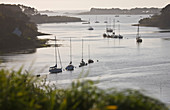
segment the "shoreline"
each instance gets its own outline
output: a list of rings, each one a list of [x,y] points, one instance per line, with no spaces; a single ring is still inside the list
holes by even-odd
[[[146,24],[133,24],[130,26],[139,26],[137,25],[144,27],[156,27],[162,29],[170,29],[170,27],[162,27],[154,26]],[[161,33],[170,32],[170,31],[158,31]]]

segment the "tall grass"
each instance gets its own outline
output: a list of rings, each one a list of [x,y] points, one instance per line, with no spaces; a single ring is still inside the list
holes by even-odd
[[[32,76],[27,72],[21,74],[22,69],[21,69],[17,71],[11,71],[2,69],[1,71],[0,69],[0,110],[56,110],[168,110],[168,108],[161,102],[155,99],[145,96],[138,91],[131,90],[119,91],[119,92],[112,89],[104,90],[101,89],[95,86],[93,81],[89,81],[89,80],[73,82],[70,88],[66,89],[57,89],[48,85],[42,80],[34,76]]]

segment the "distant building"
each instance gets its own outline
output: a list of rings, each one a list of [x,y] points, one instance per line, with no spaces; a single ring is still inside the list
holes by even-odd
[[[13,34],[14,34],[20,37],[22,34],[22,33],[17,26],[13,32]]]

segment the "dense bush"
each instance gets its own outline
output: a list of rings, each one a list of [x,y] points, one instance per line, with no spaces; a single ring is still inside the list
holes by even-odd
[[[38,30],[36,24],[31,22],[30,23],[30,18],[24,13],[20,7],[21,6],[15,5],[0,4],[0,51],[7,51],[20,49],[35,48],[37,43],[37,35],[39,34],[37,30]],[[16,33],[20,33],[21,34],[16,34]]]
[[[1,71],[0,69],[0,110],[14,110],[12,109],[21,110],[168,110],[168,109],[164,104],[159,101],[146,96],[137,91],[129,90],[119,92],[114,90],[115,89],[104,90],[97,88],[92,81],[81,81],[73,82],[70,88],[66,89],[56,89],[56,85],[55,87],[50,86],[47,84],[40,78],[39,78],[29,75],[27,71],[23,74],[21,74],[22,69],[16,72],[2,69]]]

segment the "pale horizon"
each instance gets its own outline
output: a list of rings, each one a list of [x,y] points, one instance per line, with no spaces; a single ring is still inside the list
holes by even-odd
[[[1,0],[0,4],[21,4],[27,6],[32,7],[41,11],[42,10],[90,10],[92,8],[115,8],[126,9],[137,8],[135,7],[141,8],[145,8],[143,7],[150,8],[152,7],[157,8],[162,8],[169,4],[170,2],[170,0],[157,0],[155,3],[155,0],[149,0],[151,1],[145,0],[136,0],[135,2],[132,0],[127,1],[123,0],[104,0],[106,1],[98,0],[92,0],[88,2],[84,0],[68,0],[70,1],[64,0],[55,0],[57,1],[51,0],[21,0]]]

